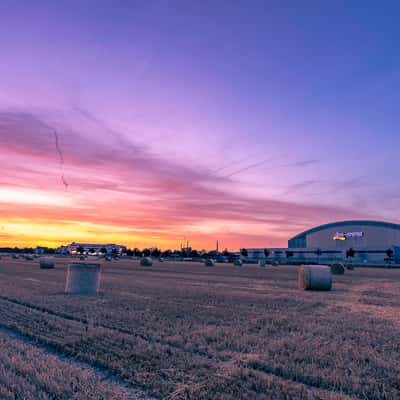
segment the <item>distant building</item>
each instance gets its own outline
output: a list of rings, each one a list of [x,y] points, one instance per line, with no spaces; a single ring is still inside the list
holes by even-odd
[[[357,263],[380,263],[391,260],[400,262],[400,225],[381,221],[356,220],[336,222],[322,225],[305,231],[288,240],[288,248],[247,248],[247,256],[248,260],[269,259],[273,261],[298,262],[327,262],[353,260]]]
[[[126,246],[115,244],[94,244],[80,243],[72,242],[70,245],[62,246],[57,249],[57,253],[62,254],[78,254],[78,249],[82,248],[84,253],[85,253],[98,255],[102,253],[102,249],[105,249],[107,254],[115,253],[117,254],[121,254],[126,252]]]

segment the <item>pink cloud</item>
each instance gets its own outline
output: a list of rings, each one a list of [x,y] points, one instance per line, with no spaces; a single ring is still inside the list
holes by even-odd
[[[366,216],[344,208],[302,204],[281,200],[253,198],[250,192],[243,196],[229,192],[230,177],[221,178],[209,170],[196,168],[189,165],[181,165],[180,161],[173,162],[152,154],[150,150],[130,142],[116,132],[106,132],[104,127],[98,126],[95,134],[48,122],[42,118],[29,113],[0,112],[0,164],[5,172],[0,182],[20,189],[31,188],[58,191],[72,197],[76,203],[74,207],[59,209],[35,205],[17,206],[13,204],[4,205],[0,211],[1,218],[19,218],[61,225],[65,221],[87,222],[125,227],[133,232],[144,231],[143,238],[155,234],[165,241],[171,234],[192,236],[199,246],[213,246],[216,237],[223,239],[227,247],[250,246],[272,243],[283,246],[291,235],[315,224],[334,220]],[[53,129],[58,131],[60,148],[64,159],[64,172],[69,185],[67,193],[60,180],[59,158],[55,145]],[[191,232],[189,227],[206,225],[216,220],[217,230],[208,235],[198,232]],[[223,229],[224,224],[235,223],[235,228]],[[247,231],[249,224],[257,233]],[[13,167],[15,160],[20,167]],[[260,226],[266,233],[260,234]],[[129,244],[129,234],[126,239]]]

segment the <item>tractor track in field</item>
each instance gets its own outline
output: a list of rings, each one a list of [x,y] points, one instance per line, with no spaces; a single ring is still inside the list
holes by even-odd
[[[148,395],[139,385],[135,385],[112,373],[107,369],[92,365],[92,364],[68,355],[60,351],[57,347],[37,338],[24,335],[15,328],[10,328],[0,323],[0,332],[15,340],[32,346],[56,357],[62,362],[65,362],[73,366],[87,370],[91,370],[100,381],[108,385],[112,388],[118,388],[124,392],[126,400],[156,400],[155,398]]]
[[[75,362],[90,366],[100,373],[107,379],[115,380],[129,387],[134,391],[139,391],[144,396],[145,388],[139,385],[135,385],[130,382],[125,380],[110,370],[103,366],[96,365],[80,357],[79,361],[75,358],[62,351],[61,346],[56,345],[49,343],[38,334],[28,334],[16,328],[18,327],[5,325],[0,322],[0,331],[6,331],[20,338],[45,349],[59,356],[63,359],[69,359]],[[339,393],[328,384],[320,381],[316,382],[292,373],[284,371],[280,368],[276,368],[267,365],[263,366],[256,366],[244,361],[232,360],[233,362],[243,367],[253,371],[275,377],[285,381],[303,385],[311,389],[316,389],[322,392],[330,395],[334,394],[343,396],[340,398],[364,400],[351,391],[343,390]],[[210,354],[209,352],[187,347],[183,345],[164,340],[153,338],[133,332],[129,330],[105,324],[94,323],[93,328],[97,327],[129,336],[133,336],[149,343],[155,343],[163,346],[170,347],[189,354],[206,358],[221,363],[222,365],[226,363],[226,359],[219,356]],[[66,313],[55,311],[45,307],[35,305],[31,303],[6,296],[0,295],[0,301],[17,305],[21,307],[58,318],[83,324],[87,326],[91,323],[86,318],[76,317]],[[128,399],[149,400],[154,398],[146,397],[131,397]]]
[[[130,336],[137,337],[147,342],[160,344],[166,346],[172,347],[177,349],[188,353],[210,358],[210,359],[214,358],[209,353],[195,349],[195,350],[188,349],[185,347],[172,342],[159,339],[152,338],[132,331],[128,329],[125,329],[105,324],[93,323],[93,328],[97,327],[116,332]],[[89,325],[90,323],[86,318],[82,318],[73,316],[72,315],[56,311],[41,306],[37,306],[27,302],[0,295],[0,300],[1,300],[22,306],[32,310],[38,311],[42,313],[57,317],[63,319]]]

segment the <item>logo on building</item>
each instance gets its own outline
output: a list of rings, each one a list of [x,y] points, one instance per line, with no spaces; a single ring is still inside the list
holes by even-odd
[[[344,241],[350,238],[357,238],[364,237],[364,232],[336,232],[336,233],[333,238],[333,240]]]

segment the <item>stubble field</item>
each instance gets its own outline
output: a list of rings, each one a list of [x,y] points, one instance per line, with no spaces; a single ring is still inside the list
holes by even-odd
[[[126,260],[103,262],[102,292],[96,297],[72,296],[63,294],[68,259],[56,259],[55,270],[40,270],[37,261],[14,260],[3,256],[0,266],[0,399],[151,399],[400,399],[400,270],[359,268],[342,276],[335,276],[332,292],[305,292],[297,289],[297,267],[287,266],[271,267],[219,265],[210,268],[194,263],[156,263],[151,267],[140,267],[138,261]]]

